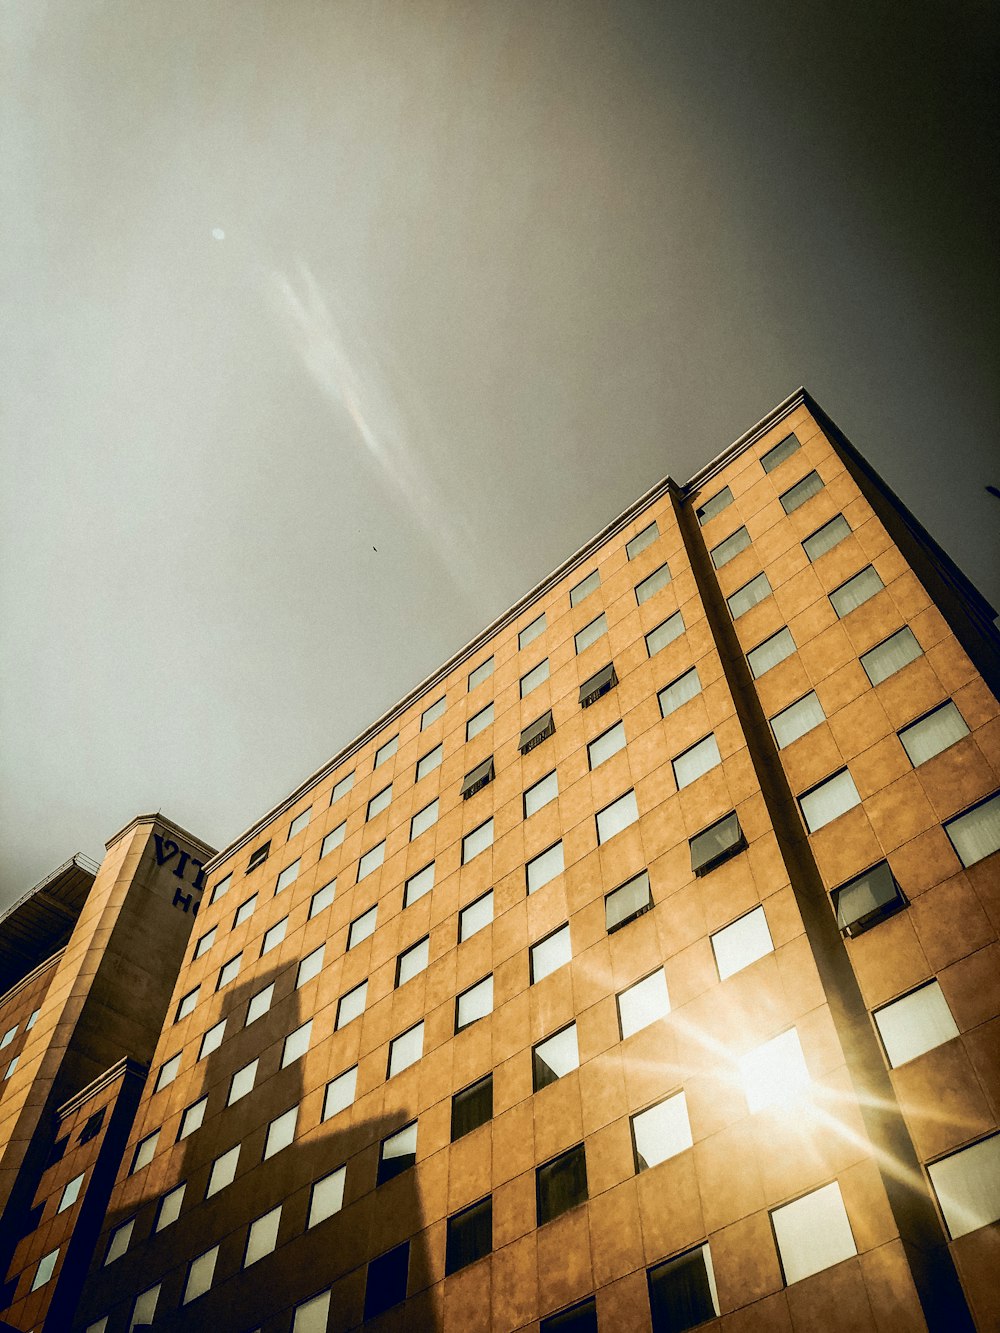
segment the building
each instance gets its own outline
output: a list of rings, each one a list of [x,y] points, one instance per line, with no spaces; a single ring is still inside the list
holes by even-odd
[[[158,816],[142,817],[112,841],[100,870],[71,862],[12,911],[20,936],[39,938],[7,972],[0,1027],[12,1065],[0,1101],[6,1280],[2,1314],[12,1328],[118,1333],[135,1328],[280,1333],[354,1329],[662,1333],[718,1320],[725,1330],[957,1330],[1000,1326],[1000,1059],[1000,660],[992,610],[806,393],[799,390],[684,485],[662,481],[228,848],[217,854]]]

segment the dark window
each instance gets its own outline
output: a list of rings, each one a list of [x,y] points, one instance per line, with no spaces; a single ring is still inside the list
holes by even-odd
[[[725,509],[733,502],[733,496],[730,488],[727,486],[695,510],[699,525],[703,525]]]
[[[446,1274],[454,1273],[490,1253],[492,1249],[492,1197],[488,1196],[447,1220],[446,1259]]]
[[[82,1129],[78,1139],[78,1144],[86,1143],[93,1139],[100,1131],[103,1124],[105,1113],[103,1108],[90,1116]]]
[[[582,707],[588,707],[618,684],[618,680],[613,664],[609,663],[583,683],[580,688],[579,700]]]
[[[760,461],[765,472],[770,473],[800,448],[800,443],[795,434],[791,433],[762,455]]]
[[[595,1299],[591,1297],[586,1300],[541,1320],[539,1333],[598,1333],[598,1328]]]
[[[737,854],[746,848],[747,843],[739,823],[738,817],[734,811],[690,839],[691,863],[693,873],[700,877],[728,858]]]
[[[461,791],[463,799],[468,799],[492,781],[495,775],[494,762],[492,754],[465,776]]]
[[[370,1262],[368,1266],[363,1317],[366,1322],[406,1300],[410,1241],[405,1242]]]
[[[268,856],[270,847],[270,840],[269,840],[253,852],[248,863],[246,873],[250,872],[256,868],[266,860]]]
[[[779,497],[781,503],[787,515],[791,513],[821,491],[823,487],[822,479],[816,471],[812,471]]]
[[[580,1144],[561,1154],[551,1161],[537,1168],[536,1175],[537,1220],[539,1226],[558,1217],[570,1209],[587,1200],[588,1194],[586,1163],[584,1145]]]
[[[46,1201],[42,1200],[27,1212],[23,1216],[23,1220],[21,1228],[21,1233],[22,1237],[30,1234],[37,1229],[41,1222],[44,1211]]]
[[[413,1122],[386,1138],[381,1142],[376,1184],[380,1185],[400,1174],[413,1166],[415,1162],[417,1138],[417,1120]]]
[[[894,878],[887,862],[883,861],[834,891],[832,895],[839,928],[844,935],[854,938],[907,906],[908,902]]]
[[[451,1128],[451,1140],[455,1141],[492,1119],[493,1113],[493,1078],[492,1073],[452,1096]]]
[[[702,1247],[661,1263],[647,1271],[653,1333],[681,1333],[715,1317],[718,1311],[708,1264],[708,1246]]]
[[[550,709],[542,716],[522,730],[519,742],[519,748],[522,755],[526,754],[553,734],[555,729],[552,713]]]
[[[611,933],[648,911],[653,905],[648,874],[645,870],[607,895],[605,899],[606,919],[606,930]]]
[[[50,1167],[60,1161],[63,1157],[70,1137],[66,1135],[54,1142],[48,1156],[46,1167]]]

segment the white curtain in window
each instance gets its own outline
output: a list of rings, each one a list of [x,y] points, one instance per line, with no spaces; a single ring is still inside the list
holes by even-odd
[[[946,830],[964,866],[971,866],[1000,849],[1000,793],[988,801],[947,824]]]
[[[774,1211],[771,1216],[786,1281],[790,1285],[856,1254],[857,1250],[838,1182],[832,1183]]]
[[[912,764],[916,766],[929,760],[968,734],[970,730],[961,714],[953,702],[949,702],[918,722],[900,732],[900,739]]]
[[[814,790],[801,797],[800,804],[808,831],[815,832],[860,803],[860,797],[849,771],[845,769]]]
[[[957,1238],[1000,1219],[1000,1135],[994,1135],[929,1166],[928,1169],[952,1238]]]
[[[882,580],[873,567],[869,566],[840,588],[831,594],[831,600],[839,617],[843,617],[862,605],[884,587]]]
[[[639,817],[634,790],[626,793],[611,805],[598,813],[596,817],[599,844],[603,844],[622,831],[638,821]]]
[[[896,1067],[956,1037],[959,1031],[938,982],[935,981],[874,1012],[874,1016],[892,1067]]]

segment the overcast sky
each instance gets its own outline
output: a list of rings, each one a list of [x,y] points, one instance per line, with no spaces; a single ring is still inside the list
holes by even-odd
[[[996,436],[996,106],[989,103],[998,50],[990,3],[865,3],[422,0],[8,1],[4,7],[0,233],[2,421],[2,903],[20,894],[77,850],[100,859],[105,840],[138,813],[158,809],[217,847],[225,845],[661,476],[683,480],[803,383],[994,603],[1000,598]]]

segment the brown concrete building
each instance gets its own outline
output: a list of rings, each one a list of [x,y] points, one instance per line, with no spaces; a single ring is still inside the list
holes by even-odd
[[[999,1326],[1000,1110],[1000,661],[993,612],[806,394],[797,392],[684,486],[664,480],[231,846],[209,860],[201,844],[151,816],[118,837],[99,872],[62,868],[79,919],[0,1001],[16,1065],[0,1096],[9,1326],[111,1333],[138,1328],[313,1333],[347,1329],[667,1333],[715,1322],[729,1333],[751,1330],[956,1330]],[[193,930],[175,875],[205,861],[182,895],[204,893]]]

